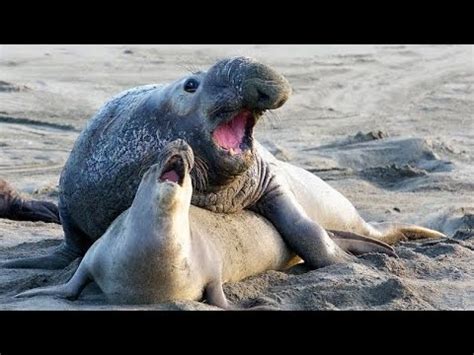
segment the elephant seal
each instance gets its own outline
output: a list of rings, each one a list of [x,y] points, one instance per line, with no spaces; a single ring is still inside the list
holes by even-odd
[[[293,169],[284,176],[278,175],[289,166],[280,162],[268,161],[269,153],[262,153],[253,137],[253,128],[265,111],[279,108],[286,102],[292,92],[288,80],[271,68],[247,57],[235,57],[218,61],[206,72],[197,72],[167,85],[146,85],[123,92],[106,103],[88,123],[76,141],[60,177],[59,209],[65,235],[65,242],[49,256],[16,260],[5,263],[4,267],[48,268],[52,269],[63,268],[74,259],[83,255],[96,239],[101,237],[113,220],[131,205],[144,172],[156,161],[157,155],[168,142],[181,138],[189,143],[195,153],[195,167],[191,174],[193,189],[192,204],[215,212],[230,213],[250,209],[267,218],[276,228],[290,248],[295,251],[312,269],[348,260],[349,256],[330,237],[324,228],[328,220],[335,229],[383,238],[387,236],[410,237],[441,237],[441,233],[414,226],[387,225],[378,227],[369,225],[362,219],[349,201],[324,182],[313,179],[298,190],[308,174],[299,175],[301,171]],[[310,190],[316,199],[309,201],[303,193]],[[313,191],[322,187],[325,193]],[[296,176],[296,181],[287,182]]]
[[[3,179],[0,179],[0,218],[4,218],[23,221],[42,221],[48,223],[60,223],[58,207],[52,202],[36,200],[29,200],[22,198],[8,182]]]
[[[88,282],[95,281],[110,302],[126,304],[150,304],[181,300],[201,300],[204,296],[210,304],[223,308],[228,308],[228,303],[222,289],[222,283],[235,282],[267,270],[283,270],[302,261],[287,246],[273,225],[260,216],[250,211],[243,211],[233,214],[217,213],[191,205],[192,187],[190,174],[194,161],[192,149],[181,139],[167,145],[162,151],[157,164],[151,166],[142,179],[130,208],[123,212],[109,227],[103,236],[90,247],[70,281],[65,284],[28,290],[15,297],[25,297],[47,295],[71,299],[76,299]],[[382,251],[390,252],[391,248],[373,240],[374,246],[378,245]],[[358,236],[341,237],[335,239],[349,240]],[[372,243],[369,239],[359,240],[364,243]]]
[[[161,153],[161,159],[144,174],[131,207],[121,214],[110,226],[102,237],[96,241],[86,253],[73,277],[66,284],[30,290],[20,294],[16,297],[47,295],[75,299],[89,282],[93,279],[112,303],[136,304],[159,303],[176,300],[199,300],[205,297],[209,303],[224,308],[228,307],[221,283],[228,281],[237,281],[245,277],[270,269],[283,269],[297,262],[298,258],[288,249],[276,230],[270,223],[250,212],[244,211],[233,216],[211,212],[191,205],[192,185],[189,172],[194,162],[192,150],[184,141],[176,141],[166,147]],[[257,230],[258,238],[253,235]]]

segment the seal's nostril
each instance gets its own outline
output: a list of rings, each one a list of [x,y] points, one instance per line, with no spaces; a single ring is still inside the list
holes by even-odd
[[[276,107],[280,107],[285,103],[286,99],[282,98],[284,99],[279,100],[276,104]]]
[[[261,102],[265,102],[269,100],[270,99],[269,95],[268,95],[259,89],[257,89],[258,97],[258,101]]]

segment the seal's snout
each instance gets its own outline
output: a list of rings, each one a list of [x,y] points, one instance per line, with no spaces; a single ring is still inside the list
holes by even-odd
[[[240,100],[240,106],[256,112],[274,109],[281,107],[288,99],[291,94],[291,87],[288,81],[285,77],[269,66],[247,57],[234,57],[219,61],[209,70],[206,80],[206,85],[212,93],[217,94],[227,87],[236,94]],[[233,103],[231,107],[238,103]]]
[[[210,107],[211,118],[216,124],[211,132],[214,143],[227,154],[238,157],[252,149],[253,128],[264,111],[278,108],[287,101],[291,93],[290,83],[280,74],[270,67],[247,57],[234,57],[217,62],[209,71],[206,80],[207,90],[218,98],[215,104]]]
[[[288,99],[291,94],[291,86],[285,77],[269,66],[247,57],[234,57],[217,64],[216,65],[221,67],[220,74],[228,77],[230,86],[233,86],[240,94],[242,101],[242,106],[254,111],[261,111],[275,109],[281,107]]]
[[[193,167],[194,161],[194,156],[191,148],[183,139],[178,139],[168,144],[163,150],[160,156],[159,163],[160,166],[158,178],[158,182],[171,182],[183,186],[184,180],[186,176],[190,172]]]
[[[250,78],[244,82],[243,87],[244,102],[246,106],[250,107],[258,111],[262,111],[270,109],[275,109],[280,107],[288,100],[291,90],[286,88],[284,83],[277,83],[271,82],[258,78]]]
[[[242,84],[242,92],[244,105],[256,111],[261,111],[275,109],[281,107],[288,99],[291,94],[291,87],[287,79],[268,66],[258,62],[250,61],[246,70],[245,73]]]

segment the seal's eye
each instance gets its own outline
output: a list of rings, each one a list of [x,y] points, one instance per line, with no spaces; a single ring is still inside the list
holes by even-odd
[[[193,93],[196,91],[199,85],[199,83],[196,79],[192,78],[191,78],[187,80],[184,85],[184,89],[186,92]]]

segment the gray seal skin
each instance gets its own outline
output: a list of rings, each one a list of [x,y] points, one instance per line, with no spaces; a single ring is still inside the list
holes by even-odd
[[[189,143],[195,153],[195,166],[191,175],[193,186],[192,204],[215,212],[228,213],[249,209],[261,214],[274,225],[288,245],[312,268],[316,268],[348,260],[350,256],[339,248],[324,229],[328,221],[331,228],[384,239],[388,237],[441,237],[440,233],[413,226],[386,225],[374,227],[362,220],[350,202],[328,185],[316,178],[304,183],[304,190],[298,190],[308,173],[272,159],[253,139],[253,128],[264,112],[282,106],[290,96],[291,89],[287,79],[269,67],[244,56],[220,60],[206,72],[197,72],[167,85],[148,85],[132,89],[118,95],[105,104],[89,122],[78,138],[62,172],[60,182],[59,209],[66,240],[59,249],[50,256],[5,262],[4,267],[63,268],[75,258],[84,255],[87,250],[106,230],[113,220],[131,205],[142,176],[153,163],[166,143],[180,138]],[[311,192],[315,199],[308,200],[301,191]],[[284,177],[280,172],[288,170]],[[314,191],[321,188],[324,192]]]
[[[257,214],[246,210],[233,214],[217,213],[191,205],[192,189],[190,174],[194,161],[192,149],[181,139],[167,145],[161,153],[157,163],[144,174],[131,207],[121,214],[109,227],[103,236],[90,247],[70,281],[65,284],[34,289],[23,292],[15,297],[28,297],[46,295],[71,299],[76,299],[89,281],[95,281],[110,302],[117,304],[151,304],[182,300],[201,300],[205,297],[209,304],[224,308],[230,308],[221,286],[226,282],[235,282],[267,270],[283,270],[302,261],[287,246],[273,225]],[[381,251],[390,253],[391,248],[379,242],[346,235],[334,236],[340,242],[354,240],[380,247]]]
[[[22,198],[18,192],[6,181],[0,178],[0,218],[4,218],[23,221],[42,221],[48,223],[60,223],[58,207],[54,203],[46,201],[26,199]]]

